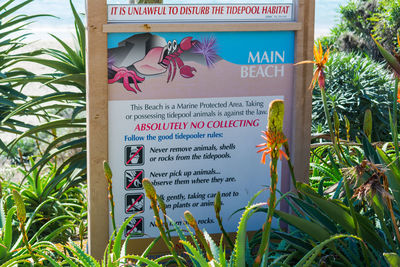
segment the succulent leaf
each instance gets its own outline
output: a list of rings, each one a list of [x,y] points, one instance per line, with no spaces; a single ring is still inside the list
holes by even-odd
[[[378,49],[387,62],[393,69],[397,74],[398,75],[400,75],[400,64],[396,58],[395,56],[394,56],[388,51],[374,38],[373,39],[376,44]]]

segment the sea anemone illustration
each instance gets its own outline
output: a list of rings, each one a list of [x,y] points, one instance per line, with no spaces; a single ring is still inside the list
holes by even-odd
[[[217,41],[215,37],[216,36],[208,36],[210,37],[205,37],[195,44],[194,47],[193,53],[195,53],[202,54],[205,58],[206,63],[208,67],[213,67],[217,59],[217,49],[218,49],[217,45]]]

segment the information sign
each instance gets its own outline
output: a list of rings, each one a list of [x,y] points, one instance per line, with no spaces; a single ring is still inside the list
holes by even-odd
[[[213,207],[213,201],[217,191],[222,193],[222,215],[227,232],[235,232],[241,214],[231,215],[246,204],[255,193],[270,183],[268,166],[260,164],[260,155],[256,153],[256,145],[263,142],[259,134],[266,128],[268,104],[275,99],[283,99],[285,103],[284,131],[289,140],[296,178],[301,181],[307,176],[308,166],[311,116],[311,94],[307,89],[312,72],[312,66],[293,66],[295,62],[312,58],[314,1],[304,0],[267,1],[263,4],[161,5],[106,5],[106,0],[87,0],[88,34],[87,48],[88,136],[88,168],[89,252],[98,259],[102,257],[113,229],[109,214],[107,184],[101,163],[107,159],[113,173],[113,188],[117,228],[133,214],[137,214],[124,230],[125,237],[133,233],[133,239],[128,242],[128,252],[139,254],[159,235],[149,201],[145,195],[142,182],[145,177],[149,179],[165,202],[168,216],[181,226],[184,210],[191,210],[201,228],[212,234],[220,234]],[[278,164],[279,179],[278,188],[283,192],[290,190],[290,181],[286,164]],[[265,214],[254,214],[248,224],[248,231],[259,230],[265,220]],[[156,245],[151,252],[163,254],[166,248]],[[265,191],[257,201],[267,201],[269,193]]]

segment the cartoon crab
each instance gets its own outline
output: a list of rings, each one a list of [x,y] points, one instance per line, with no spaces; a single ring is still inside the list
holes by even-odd
[[[108,83],[122,82],[125,89],[134,93],[141,92],[139,84],[143,82],[147,76],[159,75],[168,72],[167,83],[174,80],[178,69],[181,77],[186,78],[191,78],[197,70],[193,67],[185,64],[182,58],[184,55],[189,59],[199,62],[204,61],[205,56],[202,49],[202,45],[199,41],[195,40],[191,37],[186,37],[178,44],[176,40],[166,42],[165,38],[147,33],[142,34],[137,34],[130,37],[119,43],[118,47],[109,49],[109,60],[108,65],[109,78]],[[215,49],[211,51],[216,59]],[[206,64],[209,65],[209,63],[206,59]],[[130,85],[134,83],[134,88]]]

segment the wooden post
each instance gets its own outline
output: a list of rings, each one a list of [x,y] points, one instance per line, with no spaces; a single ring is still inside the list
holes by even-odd
[[[106,0],[87,0],[86,4],[87,8],[87,75],[87,119],[88,183],[89,188],[88,193],[88,243],[89,253],[97,259],[101,259],[108,242],[109,237],[108,226],[109,219],[107,192],[107,185],[103,170],[103,161],[107,159],[108,155],[108,107],[107,60],[107,36],[103,31],[102,25],[107,23],[107,4]]]
[[[312,78],[313,66],[310,64],[296,66],[295,85],[294,99],[296,99],[293,104],[292,113],[294,124],[294,130],[290,141],[292,150],[291,153],[294,160],[294,170],[297,181],[304,182],[308,181],[310,151],[311,127],[312,99],[312,94],[308,87]],[[315,5],[315,0],[298,0],[298,13],[297,22],[301,23],[303,26],[296,34],[295,40],[296,44],[296,62],[313,59],[314,29]]]

